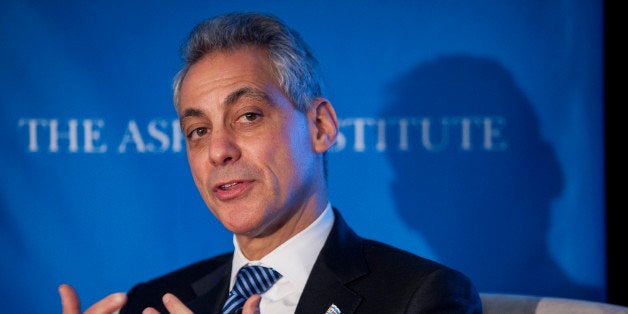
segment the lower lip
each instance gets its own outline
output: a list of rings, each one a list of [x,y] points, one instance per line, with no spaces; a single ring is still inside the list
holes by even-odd
[[[219,200],[223,201],[227,201],[238,198],[246,193],[251,186],[251,182],[241,182],[233,186],[232,186],[225,190],[221,189],[214,189],[214,193]]]

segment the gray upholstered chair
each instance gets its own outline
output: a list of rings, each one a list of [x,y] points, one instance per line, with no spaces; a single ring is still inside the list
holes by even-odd
[[[480,295],[484,311],[484,314],[628,314],[628,307],[619,306],[606,303],[588,301],[572,299],[537,296],[509,294],[489,293],[481,293]]]

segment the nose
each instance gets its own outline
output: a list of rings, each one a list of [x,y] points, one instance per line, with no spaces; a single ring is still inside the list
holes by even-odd
[[[217,166],[228,164],[237,160],[240,158],[241,152],[239,148],[232,135],[225,131],[219,131],[215,130],[212,134],[212,137],[210,141],[208,150],[209,152],[209,158],[212,165]]]

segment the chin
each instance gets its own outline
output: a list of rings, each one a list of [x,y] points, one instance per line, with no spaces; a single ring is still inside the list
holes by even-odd
[[[263,215],[258,213],[256,215],[255,211],[251,211],[239,209],[229,212],[221,221],[225,227],[232,232],[238,234],[245,234],[257,229],[261,222],[259,221]]]

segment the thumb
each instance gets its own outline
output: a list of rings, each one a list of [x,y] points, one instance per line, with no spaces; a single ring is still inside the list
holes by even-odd
[[[74,291],[73,287],[67,284],[63,284],[58,287],[58,291],[61,298],[62,308],[62,314],[80,314],[80,307],[81,309],[80,301],[75,290]]]
[[[261,299],[261,295],[255,294],[250,297],[247,300],[244,304],[242,314],[260,314],[260,310],[259,307]]]

